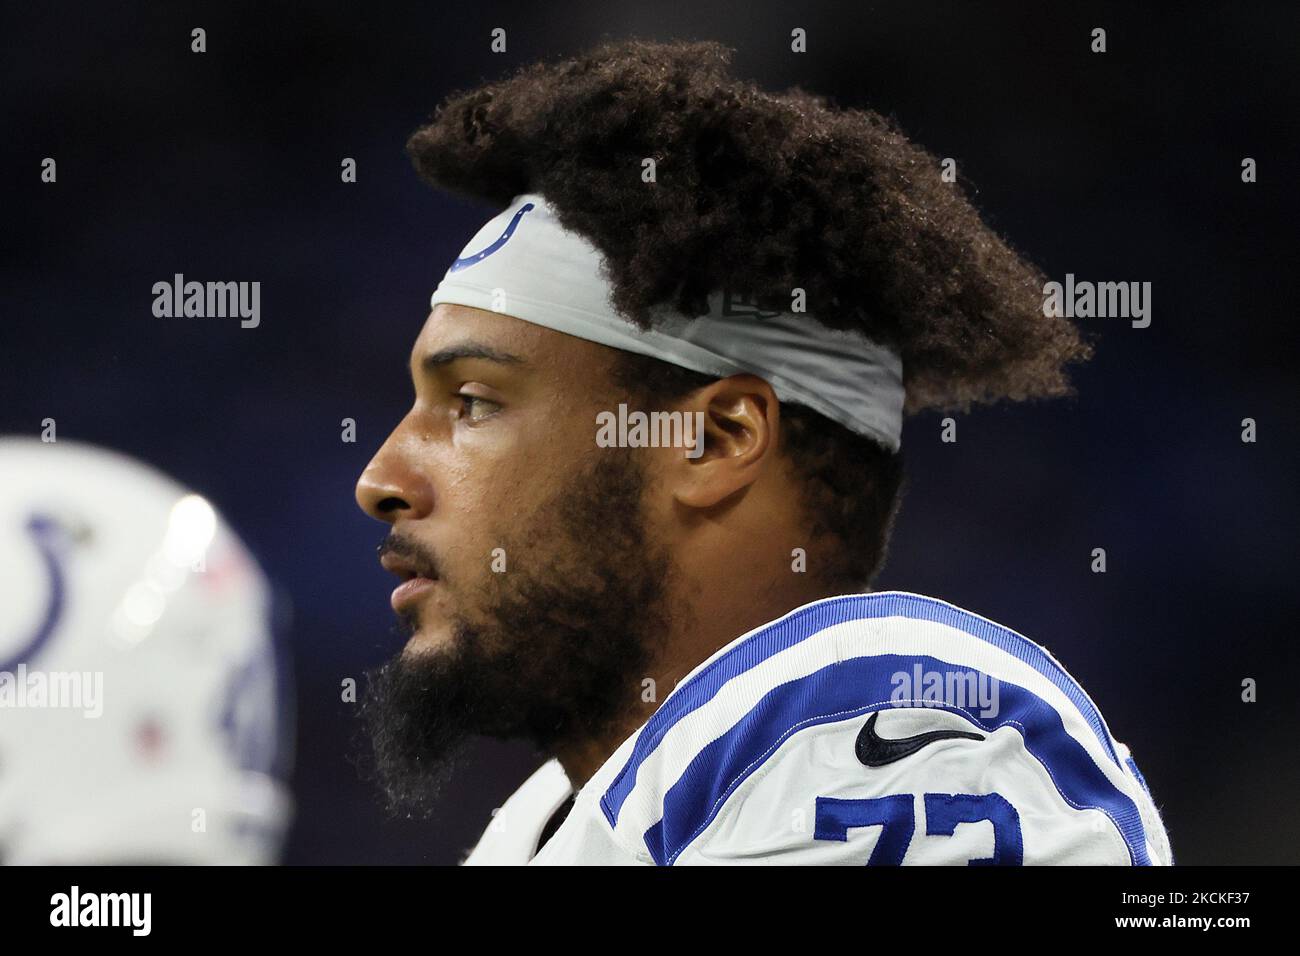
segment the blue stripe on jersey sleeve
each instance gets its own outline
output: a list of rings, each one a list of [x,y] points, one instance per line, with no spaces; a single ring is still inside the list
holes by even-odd
[[[1078,709],[1118,767],[1120,763],[1100,715],[1084,691],[1041,647],[1018,633],[956,607],[934,599],[906,593],[880,592],[832,598],[804,607],[759,630],[716,659],[673,692],[642,729],[628,759],[601,799],[601,807],[612,827],[616,824],[621,808],[635,786],[638,769],[675,724],[712,699],[726,682],[774,655],[831,626],[853,621],[897,616],[945,624],[986,642],[1025,662],[1055,684]]]
[[[1142,788],[1146,792],[1148,796],[1151,796],[1149,788],[1142,774],[1133,758],[1129,757],[1126,761],[1127,765]]]
[[[762,765],[790,736],[811,726],[846,720],[872,711],[889,709],[894,675],[919,665],[928,672],[968,675],[972,670],[926,656],[878,655],[839,662],[773,689],[729,731],[702,749],[665,796],[662,818],[643,834],[648,851],[659,865],[671,865],[715,817],[728,798],[752,772]],[[1045,767],[1062,798],[1073,807],[1099,809],[1112,820],[1122,836],[1134,865],[1150,865],[1141,817],[1136,804],[1109,780],[1085,748],[1067,733],[1056,709],[1024,687],[999,681],[1000,714],[990,718],[945,704],[936,707],[959,715],[989,733],[1010,725],[1022,735],[1026,749]],[[871,771],[863,767],[865,784]],[[817,793],[805,795],[811,804]]]

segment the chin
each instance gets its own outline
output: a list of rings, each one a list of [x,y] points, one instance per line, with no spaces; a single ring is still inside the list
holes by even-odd
[[[451,628],[443,627],[422,627],[413,634],[402,650],[402,654],[425,654],[447,649],[451,644],[452,637]]]
[[[452,628],[444,624],[428,624],[422,626],[411,635],[401,652],[405,656],[419,655],[443,651],[451,645],[453,638]]]

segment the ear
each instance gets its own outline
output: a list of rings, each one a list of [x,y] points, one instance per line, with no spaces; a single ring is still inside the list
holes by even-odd
[[[709,508],[755,482],[776,451],[779,422],[779,403],[770,385],[759,377],[749,374],[738,374],[716,381],[692,394],[683,407],[690,420],[691,436],[696,442],[683,457],[674,459],[668,470],[675,500],[688,507]],[[703,421],[702,447],[694,429]]]

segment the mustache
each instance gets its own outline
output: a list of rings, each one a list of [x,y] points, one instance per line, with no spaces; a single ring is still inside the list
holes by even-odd
[[[440,579],[444,576],[440,572],[439,563],[432,551],[413,539],[399,536],[396,532],[391,532],[377,548],[377,554],[380,559],[387,555],[394,555],[410,565],[420,576]]]

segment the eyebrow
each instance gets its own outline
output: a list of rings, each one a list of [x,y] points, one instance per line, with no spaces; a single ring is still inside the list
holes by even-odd
[[[477,343],[470,342],[456,345],[426,354],[419,363],[425,372],[433,372],[453,362],[464,359],[475,359],[491,361],[502,364],[523,366],[527,364],[521,357]]]

